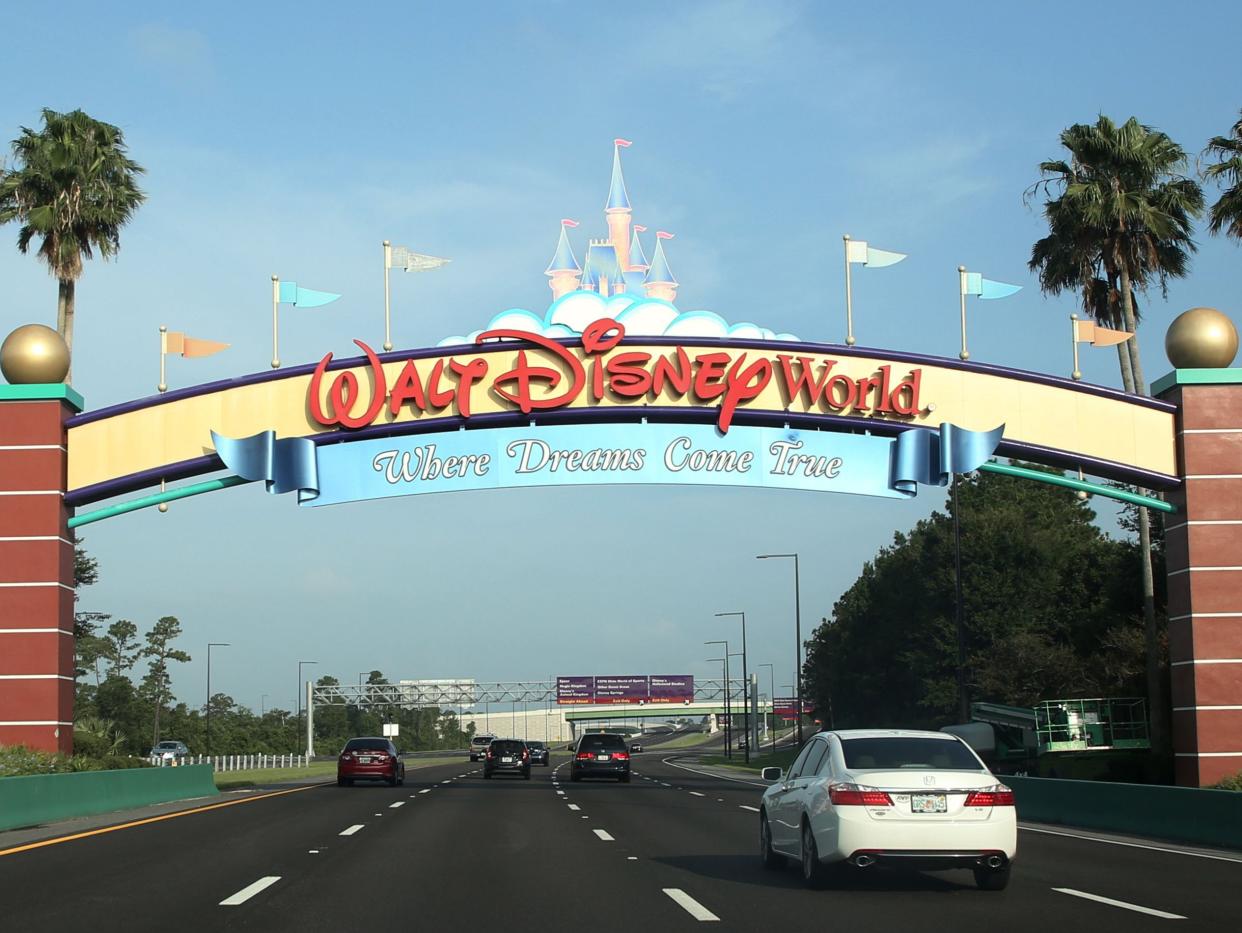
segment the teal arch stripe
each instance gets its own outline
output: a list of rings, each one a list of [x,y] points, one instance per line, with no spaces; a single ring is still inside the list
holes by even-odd
[[[158,493],[72,517],[67,521],[68,528],[74,528],[163,503],[245,484],[251,481],[238,476],[228,476]]]

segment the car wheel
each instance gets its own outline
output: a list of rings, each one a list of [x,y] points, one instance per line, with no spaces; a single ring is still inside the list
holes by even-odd
[[[579,782],[581,778],[579,774],[575,772],[571,772],[571,782]]]
[[[628,772],[621,776],[619,780],[623,783],[627,783],[627,784],[631,782],[631,777]]]
[[[339,775],[336,782],[338,787],[342,787],[346,786],[346,780]]]
[[[801,871],[804,882],[809,888],[816,889],[822,888],[825,882],[826,874],[825,868],[820,862],[816,843],[809,822],[803,822],[801,837]]]
[[[760,812],[760,835],[761,863],[764,869],[775,870],[782,868],[786,862],[785,857],[775,852],[772,847],[771,830],[766,812]]]
[[[529,781],[531,778],[531,773],[529,769],[528,769],[523,772],[523,779]]]
[[[405,770],[402,766],[397,782],[398,786],[404,786],[405,780]]]
[[[485,771],[483,777],[484,775],[484,779],[490,780],[492,777],[492,773],[488,771]]]
[[[396,769],[395,768],[391,777],[386,779],[386,783],[391,787],[396,787],[398,782]]]
[[[1011,867],[1007,865],[1001,869],[974,869],[974,875],[977,887],[982,890],[993,891],[1004,890],[1010,881]]]

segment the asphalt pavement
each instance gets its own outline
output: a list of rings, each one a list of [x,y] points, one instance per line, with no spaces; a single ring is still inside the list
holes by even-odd
[[[405,787],[310,785],[270,796],[259,792],[129,826],[123,813],[105,831],[21,850],[0,834],[0,932],[85,927],[96,933],[159,929],[289,931],[441,926],[558,931],[678,930],[710,922],[745,931],[862,930],[1040,931],[1056,930],[1129,931],[1176,921],[1183,929],[1233,930],[1242,916],[1242,854],[1184,850],[1158,842],[1107,840],[1063,828],[1023,828],[1011,884],[1005,892],[979,892],[968,872],[905,874],[872,869],[857,871],[822,891],[805,890],[795,869],[769,873],[759,868],[756,842],[760,782],[743,775],[724,777],[662,754],[636,754],[633,783],[569,782],[564,751],[526,781],[501,775],[485,782],[477,764],[463,762],[409,771]]]

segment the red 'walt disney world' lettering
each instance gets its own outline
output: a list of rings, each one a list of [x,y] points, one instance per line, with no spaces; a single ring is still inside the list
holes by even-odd
[[[666,393],[707,405],[719,405],[717,424],[726,433],[740,406],[757,398],[774,383],[786,407],[800,400],[808,407],[834,412],[911,417],[920,413],[921,369],[912,369],[907,377],[895,382],[889,365],[880,366],[873,374],[862,378],[835,371],[840,361],[781,353],[774,357],[736,349],[711,350],[692,355],[680,345],[659,356],[641,350],[614,352],[625,335],[624,325],[608,318],[590,324],[581,336],[581,353],[557,340],[517,330],[496,329],[479,334],[476,344],[497,340],[522,341],[512,367],[491,377],[491,354],[466,360],[455,357],[436,359],[424,376],[414,359],[405,361],[390,390],[383,365],[370,346],[356,339],[369,367],[370,394],[365,396],[359,376],[351,369],[340,370],[323,389],[333,354],[326,354],[314,370],[308,392],[308,407],[316,424],[356,429],[375,423],[387,403],[388,418],[395,419],[408,407],[413,414],[438,413],[454,405],[463,419],[472,415],[471,399],[476,387],[484,387],[525,414],[569,406],[582,398],[595,404],[610,396],[624,400],[655,399]]]

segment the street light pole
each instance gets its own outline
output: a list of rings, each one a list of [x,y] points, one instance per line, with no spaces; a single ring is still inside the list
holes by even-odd
[[[793,558],[795,570],[795,611],[796,633],[795,676],[796,686],[797,739],[800,747],[803,741],[803,729],[802,725],[803,711],[802,672],[802,645],[800,621],[800,600],[799,555],[795,552],[786,554],[774,554],[758,555],[757,559]]]
[[[729,653],[727,640],[704,641],[704,645],[724,645],[723,658],[724,696],[725,722],[725,757],[731,758],[731,718],[728,661]]]
[[[304,665],[314,665],[319,662],[311,660],[299,660],[298,665],[298,677],[297,704],[297,721],[299,728],[301,727],[302,715],[302,694],[303,690],[302,673],[302,669]]]
[[[206,674],[207,684],[207,702],[205,710],[206,730],[206,753],[210,758],[211,750],[211,735],[210,728],[211,706],[211,649],[214,647],[222,647],[229,646],[229,643],[208,643],[207,648],[207,670]]]
[[[266,699],[269,695],[267,694],[261,694],[261,718],[265,717],[265,703]]]
[[[775,697],[774,674],[774,664],[770,663],[763,663],[756,666],[760,668],[768,666],[770,677],[770,706],[768,718],[768,728],[771,739],[772,753],[775,754],[776,748],[775,741],[775,724],[774,701]]]
[[[752,736],[750,709],[750,685],[748,669],[745,611],[715,612],[716,617],[728,617],[737,616],[741,618],[743,644],[742,650],[744,689],[743,699],[744,707],[744,716],[743,720],[746,737],[746,743],[744,747],[744,762],[749,765]]]

